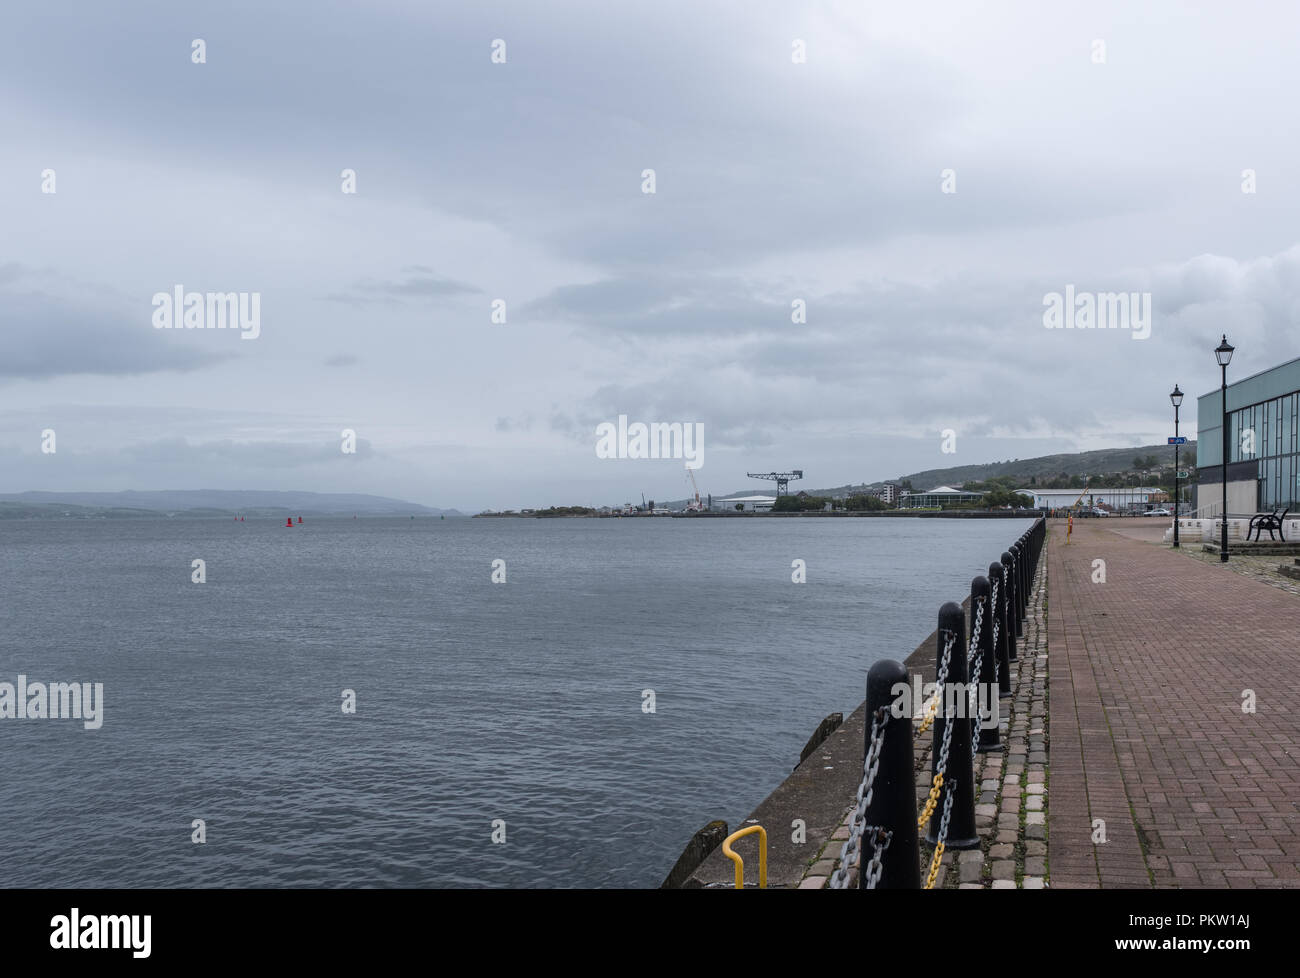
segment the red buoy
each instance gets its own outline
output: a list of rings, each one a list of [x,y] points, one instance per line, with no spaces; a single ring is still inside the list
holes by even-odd
[[[286,521],[286,527],[293,527],[293,521],[290,516]]]
[[[297,520],[298,525],[299,523],[300,525],[303,521],[301,516],[299,516]]]

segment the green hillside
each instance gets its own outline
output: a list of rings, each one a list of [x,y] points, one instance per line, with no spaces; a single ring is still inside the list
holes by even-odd
[[[1174,471],[1173,448],[1166,444],[1057,454],[1025,459],[1015,459],[920,471],[886,481],[910,484],[912,491],[925,491],[943,485],[956,487],[991,488],[981,485],[994,480],[1006,488],[1022,488],[1032,486],[1047,488],[1081,487],[1085,478],[1090,477],[1094,487],[1144,484],[1172,488]],[[810,495],[823,496],[849,495],[883,483],[878,482],[868,485],[850,485],[806,490]],[[1180,448],[1179,465],[1184,470],[1195,471],[1196,443],[1190,440]],[[1134,464],[1139,458],[1144,464],[1136,469]],[[1144,463],[1153,460],[1155,464],[1149,467]]]
[[[1074,476],[1133,475],[1135,457],[1155,458],[1157,469],[1172,468],[1174,461],[1173,448],[1165,444],[1052,455],[921,471],[902,477],[899,481],[910,481],[916,490],[921,491],[941,485],[959,486],[966,482],[980,482],[999,477],[1010,477],[1022,486],[1062,480],[1073,480]],[[1190,441],[1180,448],[1180,466],[1187,469],[1195,468],[1196,442]],[[1145,466],[1138,471],[1149,471]]]

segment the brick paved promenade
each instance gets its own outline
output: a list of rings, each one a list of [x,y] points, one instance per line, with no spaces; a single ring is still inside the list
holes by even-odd
[[[1066,548],[1064,521],[1050,521],[1048,547],[1048,603],[1050,786],[1047,847],[1053,887],[1300,887],[1300,597],[1229,569],[1110,531],[1103,520],[1080,520]],[[1105,844],[1092,843],[1095,819],[1105,820]],[[1242,712],[1245,690],[1254,690],[1257,713]],[[1105,560],[1105,583],[1094,583],[1095,559]]]

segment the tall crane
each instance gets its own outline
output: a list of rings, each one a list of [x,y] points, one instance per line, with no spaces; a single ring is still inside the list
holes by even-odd
[[[747,477],[761,479],[776,482],[778,497],[788,493],[788,482],[794,480],[803,478],[803,470],[794,470],[790,472],[747,473]]]
[[[686,471],[693,490],[693,499],[687,502],[686,507],[686,511],[691,512],[697,512],[704,511],[705,507],[701,501],[697,485],[691,468],[687,466]]]
[[[1088,489],[1088,485],[1090,481],[1090,476],[1085,478],[1083,489],[1072,505],[1068,509],[1073,510],[1078,507],[1080,502],[1085,494],[1087,494]]]

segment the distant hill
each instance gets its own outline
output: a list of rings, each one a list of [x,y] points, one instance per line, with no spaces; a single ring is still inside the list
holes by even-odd
[[[1173,450],[1168,444],[1151,445],[1045,456],[927,470],[900,477],[897,481],[910,480],[916,491],[924,491],[942,485],[960,486],[963,482],[982,481],[999,476],[1011,476],[1027,484],[1031,477],[1041,481],[1059,476],[1094,475],[1132,470],[1134,456],[1155,456],[1163,464],[1173,464]],[[1186,466],[1195,466],[1196,442],[1190,439],[1180,450],[1180,456]]]
[[[67,492],[35,491],[0,494],[0,518],[26,518],[68,516],[108,518],[134,518],[179,515],[198,517],[239,515],[266,516],[303,515],[382,515],[465,516],[456,509],[438,509],[391,498],[365,494],[248,490],[175,490],[141,491],[129,490],[118,492]]]
[[[791,483],[790,490],[796,492],[802,489],[810,495],[821,496],[842,495],[883,485],[883,481],[896,482],[910,481],[915,491],[921,492],[943,485],[958,487],[967,482],[982,482],[994,477],[1009,476],[1028,487],[1031,477],[1040,483],[1064,475],[1068,477],[1132,471],[1134,457],[1154,456],[1163,464],[1173,465],[1172,447],[1166,444],[1152,445],[1049,455],[1032,458],[972,464],[917,472],[897,478],[868,484],[854,484],[822,488],[807,488],[801,483]],[[1196,441],[1190,440],[1179,449],[1183,468],[1195,467]],[[713,500],[753,494],[773,495],[776,489],[769,483],[765,488],[737,490],[724,496],[714,495]],[[685,503],[666,501],[660,504],[672,507]]]

